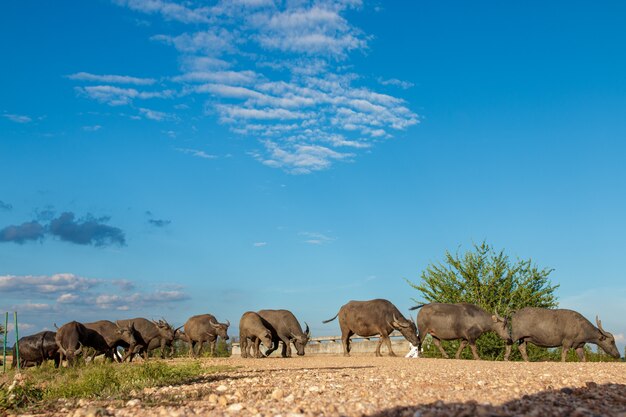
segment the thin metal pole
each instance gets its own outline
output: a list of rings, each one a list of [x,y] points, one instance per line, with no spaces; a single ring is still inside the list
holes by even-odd
[[[17,313],[15,310],[14,314],[15,328],[16,340],[15,344],[16,348],[15,347],[17,363],[18,371],[20,371],[20,365],[19,344],[19,337],[18,324]]]
[[[6,372],[6,358],[7,338],[8,318],[9,314],[7,311],[5,314],[5,324],[3,332],[4,333],[3,340],[3,372]]]

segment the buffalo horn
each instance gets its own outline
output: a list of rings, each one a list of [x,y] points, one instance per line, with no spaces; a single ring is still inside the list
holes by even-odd
[[[311,335],[308,323],[305,322],[306,327],[305,331],[307,338],[310,338],[310,333]]]
[[[596,323],[598,328],[603,335],[607,336],[607,332],[603,330],[601,323],[598,316],[596,316]]]
[[[219,329],[219,323],[214,323],[213,321],[209,321],[209,323],[212,327],[217,329],[218,327]]]
[[[230,327],[230,323],[229,320],[226,320],[226,326],[229,327]]]
[[[79,342],[79,349],[75,351],[75,355],[79,355],[82,351],[83,346],[82,343]]]
[[[406,323],[403,323],[399,322],[394,313],[393,318],[393,322],[396,326],[401,327],[407,327],[410,325]]]
[[[175,332],[180,330],[180,329],[184,327],[184,325],[182,325],[178,327],[174,330]]]

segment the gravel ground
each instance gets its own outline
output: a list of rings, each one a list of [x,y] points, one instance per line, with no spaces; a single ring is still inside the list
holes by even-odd
[[[231,365],[235,370],[211,375],[201,381],[188,385],[148,389],[136,394],[136,398],[124,403],[97,403],[84,401],[59,410],[55,415],[72,417],[91,416],[181,416],[214,415],[247,416],[255,415],[288,417],[325,415],[336,416],[476,416],[613,416],[626,417],[626,363],[517,363],[432,359],[378,358],[371,356],[354,357],[308,357],[252,359],[205,359],[206,365]]]

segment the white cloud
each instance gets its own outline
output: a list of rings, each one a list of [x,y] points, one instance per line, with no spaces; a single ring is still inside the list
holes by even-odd
[[[303,242],[315,245],[321,245],[332,242],[337,239],[328,236],[322,233],[316,232],[302,232],[298,234],[306,238]]]
[[[89,126],[83,126],[82,130],[89,132],[95,132],[101,129],[103,127],[100,125],[93,125]]]
[[[67,76],[69,79],[81,81],[86,81],[103,83],[114,84],[123,84],[146,85],[150,85],[154,84],[157,80],[150,78],[141,78],[129,76],[119,75],[101,75],[93,74],[85,72],[81,72],[73,74]]]
[[[173,20],[185,23],[208,23],[209,19],[207,13],[207,8],[199,8],[193,9],[177,3],[161,0],[112,0],[118,5],[127,7],[134,10],[149,14],[160,14],[167,20]]]
[[[415,85],[412,83],[407,81],[403,81],[398,79],[393,78],[391,79],[385,79],[379,78],[378,81],[381,85],[386,85],[384,86],[390,85],[399,87],[406,90],[407,89],[411,88]]]
[[[172,114],[167,113],[146,108],[138,108],[141,115],[148,119],[158,121],[171,120],[175,120],[176,116]]]
[[[266,246],[269,244],[266,242],[257,242],[253,243],[253,246],[256,247],[261,247]]]
[[[289,148],[281,147],[277,143],[270,141],[266,141],[265,145],[269,154],[266,158],[257,154],[257,159],[261,160],[267,166],[285,169],[287,171],[294,174],[307,174],[316,171],[328,168],[332,161],[350,158],[354,154],[341,153],[319,145],[302,145],[298,144]]]
[[[33,275],[22,276],[8,275],[0,276],[0,291],[5,292],[20,292],[33,295],[38,294],[52,294],[70,291],[79,290],[84,291],[93,288],[101,283],[101,280],[81,277],[73,274],[65,273],[61,273],[48,276],[31,276]]]
[[[209,154],[203,151],[194,149],[184,148],[176,148],[177,151],[197,157],[205,159],[215,159],[218,157],[217,156]]]
[[[81,94],[98,101],[113,106],[129,105],[134,99],[170,98],[174,96],[174,90],[152,91],[139,91],[133,88],[124,88],[107,85],[99,85],[97,86],[75,87],[76,91]]]
[[[4,113],[6,114],[2,114],[2,116],[16,123],[24,124],[26,123],[30,123],[32,120],[32,118],[28,116],[24,115],[12,114],[8,114]]]
[[[328,168],[338,161],[352,161],[358,153],[418,123],[419,117],[410,110],[402,98],[374,91],[372,84],[408,88],[412,84],[398,79],[371,79],[358,74],[347,61],[353,52],[367,50],[370,37],[348,20],[348,10],[362,7],[361,0],[337,0],[278,2],[267,0],[219,0],[206,7],[196,2],[176,3],[164,0],[112,0],[119,5],[149,15],[156,15],[188,25],[176,25],[176,32],[156,34],[151,39],[173,47],[178,51],[179,74],[157,77],[161,86],[176,85],[175,89],[165,89],[161,91],[143,91],[138,88],[122,88],[113,84],[152,85],[156,78],[78,73],[69,77],[78,81],[93,81],[103,85],[76,86],[78,93],[111,106],[132,105],[139,100],[176,97],[191,104],[199,98],[204,100],[204,115],[216,118],[234,133],[255,137],[262,145],[262,149],[248,153],[264,164],[294,174],[304,174]],[[151,110],[137,105],[141,114],[147,119],[184,121],[186,117],[196,121],[190,109],[197,107],[178,102],[172,105],[172,112]],[[198,151],[191,150],[190,154],[200,157],[213,157]],[[174,115],[177,110],[187,110],[179,116]]]
[[[173,80],[177,82],[200,83],[221,83],[233,85],[250,85],[256,80],[258,76],[254,71],[247,70],[245,71],[200,71],[188,72],[182,75],[174,77]],[[200,87],[196,87],[196,92],[206,92],[201,85]]]

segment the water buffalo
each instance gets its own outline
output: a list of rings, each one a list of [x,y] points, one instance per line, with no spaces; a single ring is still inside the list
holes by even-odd
[[[61,354],[61,360],[64,356],[68,359],[68,364],[74,364],[78,355],[84,352],[83,347],[92,347],[95,351],[94,356],[98,354],[106,354],[110,349],[104,338],[96,331],[86,327],[81,323],[73,321],[62,325],[57,331],[55,336],[55,340]]]
[[[214,354],[218,336],[225,340],[229,339],[227,332],[230,325],[229,320],[225,323],[219,323],[213,315],[209,314],[191,316],[184,325],[184,333],[190,346],[190,353],[195,357],[199,356],[203,347],[204,342],[208,342],[211,356]],[[196,345],[198,345],[197,353],[194,349]]]
[[[291,348],[290,343],[293,342],[299,356],[305,355],[305,347],[310,337],[310,331],[307,323],[306,329],[303,333],[301,326],[295,316],[289,310],[261,310],[257,312],[270,326],[269,328],[272,333],[272,339],[273,347],[265,352],[268,356],[278,348],[279,341],[282,341],[283,345],[281,355],[283,357],[291,357]],[[260,340],[256,341],[257,346],[256,351],[258,352],[258,346]]]
[[[256,313],[250,311],[243,314],[240,320],[239,328],[241,356],[245,358],[251,357],[249,352],[252,345],[253,353],[252,357],[259,357],[260,355],[256,341],[259,340],[263,343],[266,348],[271,349],[272,347],[272,334],[269,328],[269,324],[260,316]]]
[[[421,352],[421,345],[426,335],[431,334],[433,341],[444,357],[449,357],[441,345],[441,340],[462,340],[455,356],[458,360],[464,349],[469,343],[474,359],[479,360],[476,344],[476,340],[484,333],[492,331],[505,340],[509,340],[507,320],[496,314],[492,314],[473,304],[465,303],[448,304],[444,303],[431,303],[424,305],[414,306],[409,310],[421,309],[417,317],[417,325],[419,332],[419,343],[418,348]]]
[[[135,349],[130,349],[125,354],[123,360],[129,359],[131,361],[134,353],[143,354],[145,360],[148,358],[148,353],[154,349],[161,348],[161,358],[165,358],[166,352],[171,351],[172,344],[175,339],[176,329],[173,329],[168,323],[163,320],[155,321],[151,321],[144,318],[132,318],[134,319],[116,320],[118,326],[128,326],[132,324],[135,330],[135,334],[136,344]]]
[[[59,349],[56,343],[55,337],[56,333],[49,331],[43,331],[36,334],[20,338],[18,342],[20,361],[20,367],[23,368],[29,366],[39,366],[46,360],[54,360],[54,366],[58,369],[60,362],[60,358]],[[17,358],[16,345],[13,348],[13,356],[12,367],[16,369],[17,363]]]
[[[120,346],[126,349],[134,350],[136,344],[134,324],[119,325],[107,320],[100,320],[100,321],[89,323],[84,323],[84,326],[99,333],[105,340],[109,348],[109,352],[107,352],[106,357],[112,360],[117,352],[117,347]]]
[[[398,330],[411,344],[416,345],[419,343],[416,326],[412,321],[407,320],[393,304],[387,300],[380,299],[365,301],[351,301],[341,307],[337,315],[323,323],[327,323],[338,317],[341,330],[344,356],[350,356],[350,337],[355,334],[364,337],[368,337],[380,335],[380,339],[376,348],[376,356],[382,356],[380,350],[382,343],[386,343],[390,356],[396,356],[392,349],[389,336],[394,330]]]
[[[512,342],[518,342],[518,348],[524,360],[529,361],[525,346],[529,342],[542,347],[557,347],[562,346],[561,362],[565,362],[569,348],[575,349],[580,361],[585,361],[584,343],[593,343],[599,346],[608,354],[616,358],[620,358],[620,354],[616,346],[614,336],[602,328],[601,322],[596,315],[596,327],[579,313],[575,311],[564,309],[550,309],[527,307],[516,312],[512,315],[511,322],[512,326],[511,337]],[[512,346],[507,344],[507,350],[504,360],[508,360]]]

